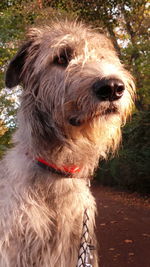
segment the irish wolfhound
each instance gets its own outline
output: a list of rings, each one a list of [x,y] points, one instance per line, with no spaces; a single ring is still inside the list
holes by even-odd
[[[108,152],[114,152],[117,148],[121,138],[121,127],[130,113],[133,102],[134,92],[134,83],[132,77],[120,62],[110,40],[105,36],[77,22],[60,22],[48,27],[33,28],[29,31],[27,39],[9,65],[6,74],[6,86],[11,88],[21,83],[24,88],[21,99],[21,105],[18,115],[19,126],[14,136],[14,147],[10,150],[1,163],[0,200],[0,267],[53,267],[98,266],[98,258],[94,249],[92,264],[89,255],[90,244],[96,246],[94,234],[96,205],[87,183],[98,164],[100,158],[106,158]],[[83,224],[87,231],[88,237],[84,231]],[[81,244],[84,237],[86,244]],[[85,249],[83,255],[81,249]],[[87,217],[83,222],[85,214]]]

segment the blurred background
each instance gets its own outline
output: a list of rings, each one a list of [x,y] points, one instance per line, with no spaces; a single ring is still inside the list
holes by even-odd
[[[149,77],[150,69],[149,38],[149,32],[148,25],[150,25],[150,4],[146,0],[91,0],[87,1],[69,0],[1,0],[0,3],[0,159],[4,154],[6,149],[12,146],[11,137],[17,126],[16,118],[16,114],[19,104],[18,97],[20,93],[20,87],[9,90],[5,88],[4,81],[5,72],[8,62],[15,54],[20,43],[20,41],[24,39],[25,33],[30,26],[48,23],[55,18],[63,18],[68,17],[72,19],[76,18],[94,26],[108,35],[112,40],[121,60],[125,65],[127,69],[131,71],[136,80],[137,96],[132,119],[123,129],[123,141],[121,147],[116,156],[108,161],[101,162],[95,178],[103,185],[116,187],[120,189],[146,194],[150,193],[150,100]]]

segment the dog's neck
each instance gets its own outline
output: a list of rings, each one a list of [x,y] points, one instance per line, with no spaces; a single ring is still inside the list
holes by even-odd
[[[60,167],[55,164],[51,164],[51,163],[46,161],[42,158],[35,158],[35,160],[38,166],[41,168],[46,171],[50,171],[51,172],[67,178],[68,177],[73,177],[73,175],[80,172],[80,168],[77,166],[62,166]]]
[[[67,146],[60,147],[56,147],[55,149],[51,150],[52,149],[43,152],[42,154],[42,151],[37,151],[37,153],[31,158],[33,158],[36,165],[37,160],[35,159],[41,159],[37,161],[47,163],[43,165],[48,166],[47,170],[48,169],[52,167],[52,172],[56,171],[54,172],[58,173],[60,169],[61,175],[62,177],[64,170],[70,175],[63,175],[65,176],[77,178],[88,178],[92,176],[95,168],[97,167],[99,157],[99,153],[96,153],[96,150],[90,146],[91,147],[85,146],[87,147],[83,149],[84,153],[80,153],[82,152],[78,150],[78,147],[73,149],[72,149]],[[45,171],[45,168],[42,170]]]
[[[21,150],[24,155],[25,153],[28,155],[29,161],[33,162],[37,157],[43,159],[47,162],[55,165],[59,168],[62,168],[63,165],[68,167],[73,166],[77,166],[80,170],[80,172],[75,173],[73,176],[81,178],[87,178],[91,177],[99,162],[99,158],[103,156],[102,154],[105,149],[99,144],[95,144],[91,142],[87,139],[82,137],[75,140],[68,140],[68,142],[61,144],[52,140],[52,142],[46,144],[37,140],[31,136],[29,131],[26,126],[24,129],[20,128],[16,132],[14,138],[14,142],[17,143],[20,152]],[[23,139],[22,136],[26,136],[26,139]]]
[[[87,142],[84,141],[86,140],[82,140],[78,139],[80,140],[76,140],[76,142],[71,142],[70,145],[65,145],[60,147],[56,147],[52,150],[48,151],[46,155],[43,155],[46,160],[47,157],[48,162],[54,163],[55,164],[60,167],[65,166],[71,167],[72,166],[77,166],[80,170],[80,172],[77,172],[73,175],[78,176],[83,175],[84,177],[91,176],[92,176],[95,168],[97,167],[99,159],[100,154],[99,147],[94,144]]]

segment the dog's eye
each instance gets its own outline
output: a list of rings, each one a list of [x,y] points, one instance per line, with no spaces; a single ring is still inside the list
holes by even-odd
[[[72,57],[72,51],[69,49],[65,50],[60,54],[61,55],[55,57],[53,63],[54,61],[54,64],[64,67],[67,67]]]
[[[69,62],[68,58],[66,57],[68,56],[63,56],[65,55],[58,57],[56,60],[57,64],[63,66],[67,66]]]

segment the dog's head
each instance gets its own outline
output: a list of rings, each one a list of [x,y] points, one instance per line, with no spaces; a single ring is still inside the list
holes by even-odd
[[[15,86],[21,83],[24,88],[22,99],[21,110],[27,124],[30,124],[31,133],[39,138],[43,138],[48,142],[55,138],[61,141],[83,137],[95,143],[107,143],[106,149],[110,148],[115,149],[120,139],[120,127],[126,120],[131,111],[134,95],[134,85],[133,78],[121,63],[110,40],[106,36],[86,27],[80,23],[61,22],[54,24],[50,27],[34,28],[29,31],[27,41],[25,42],[9,65],[6,74],[6,86],[10,88]]]

